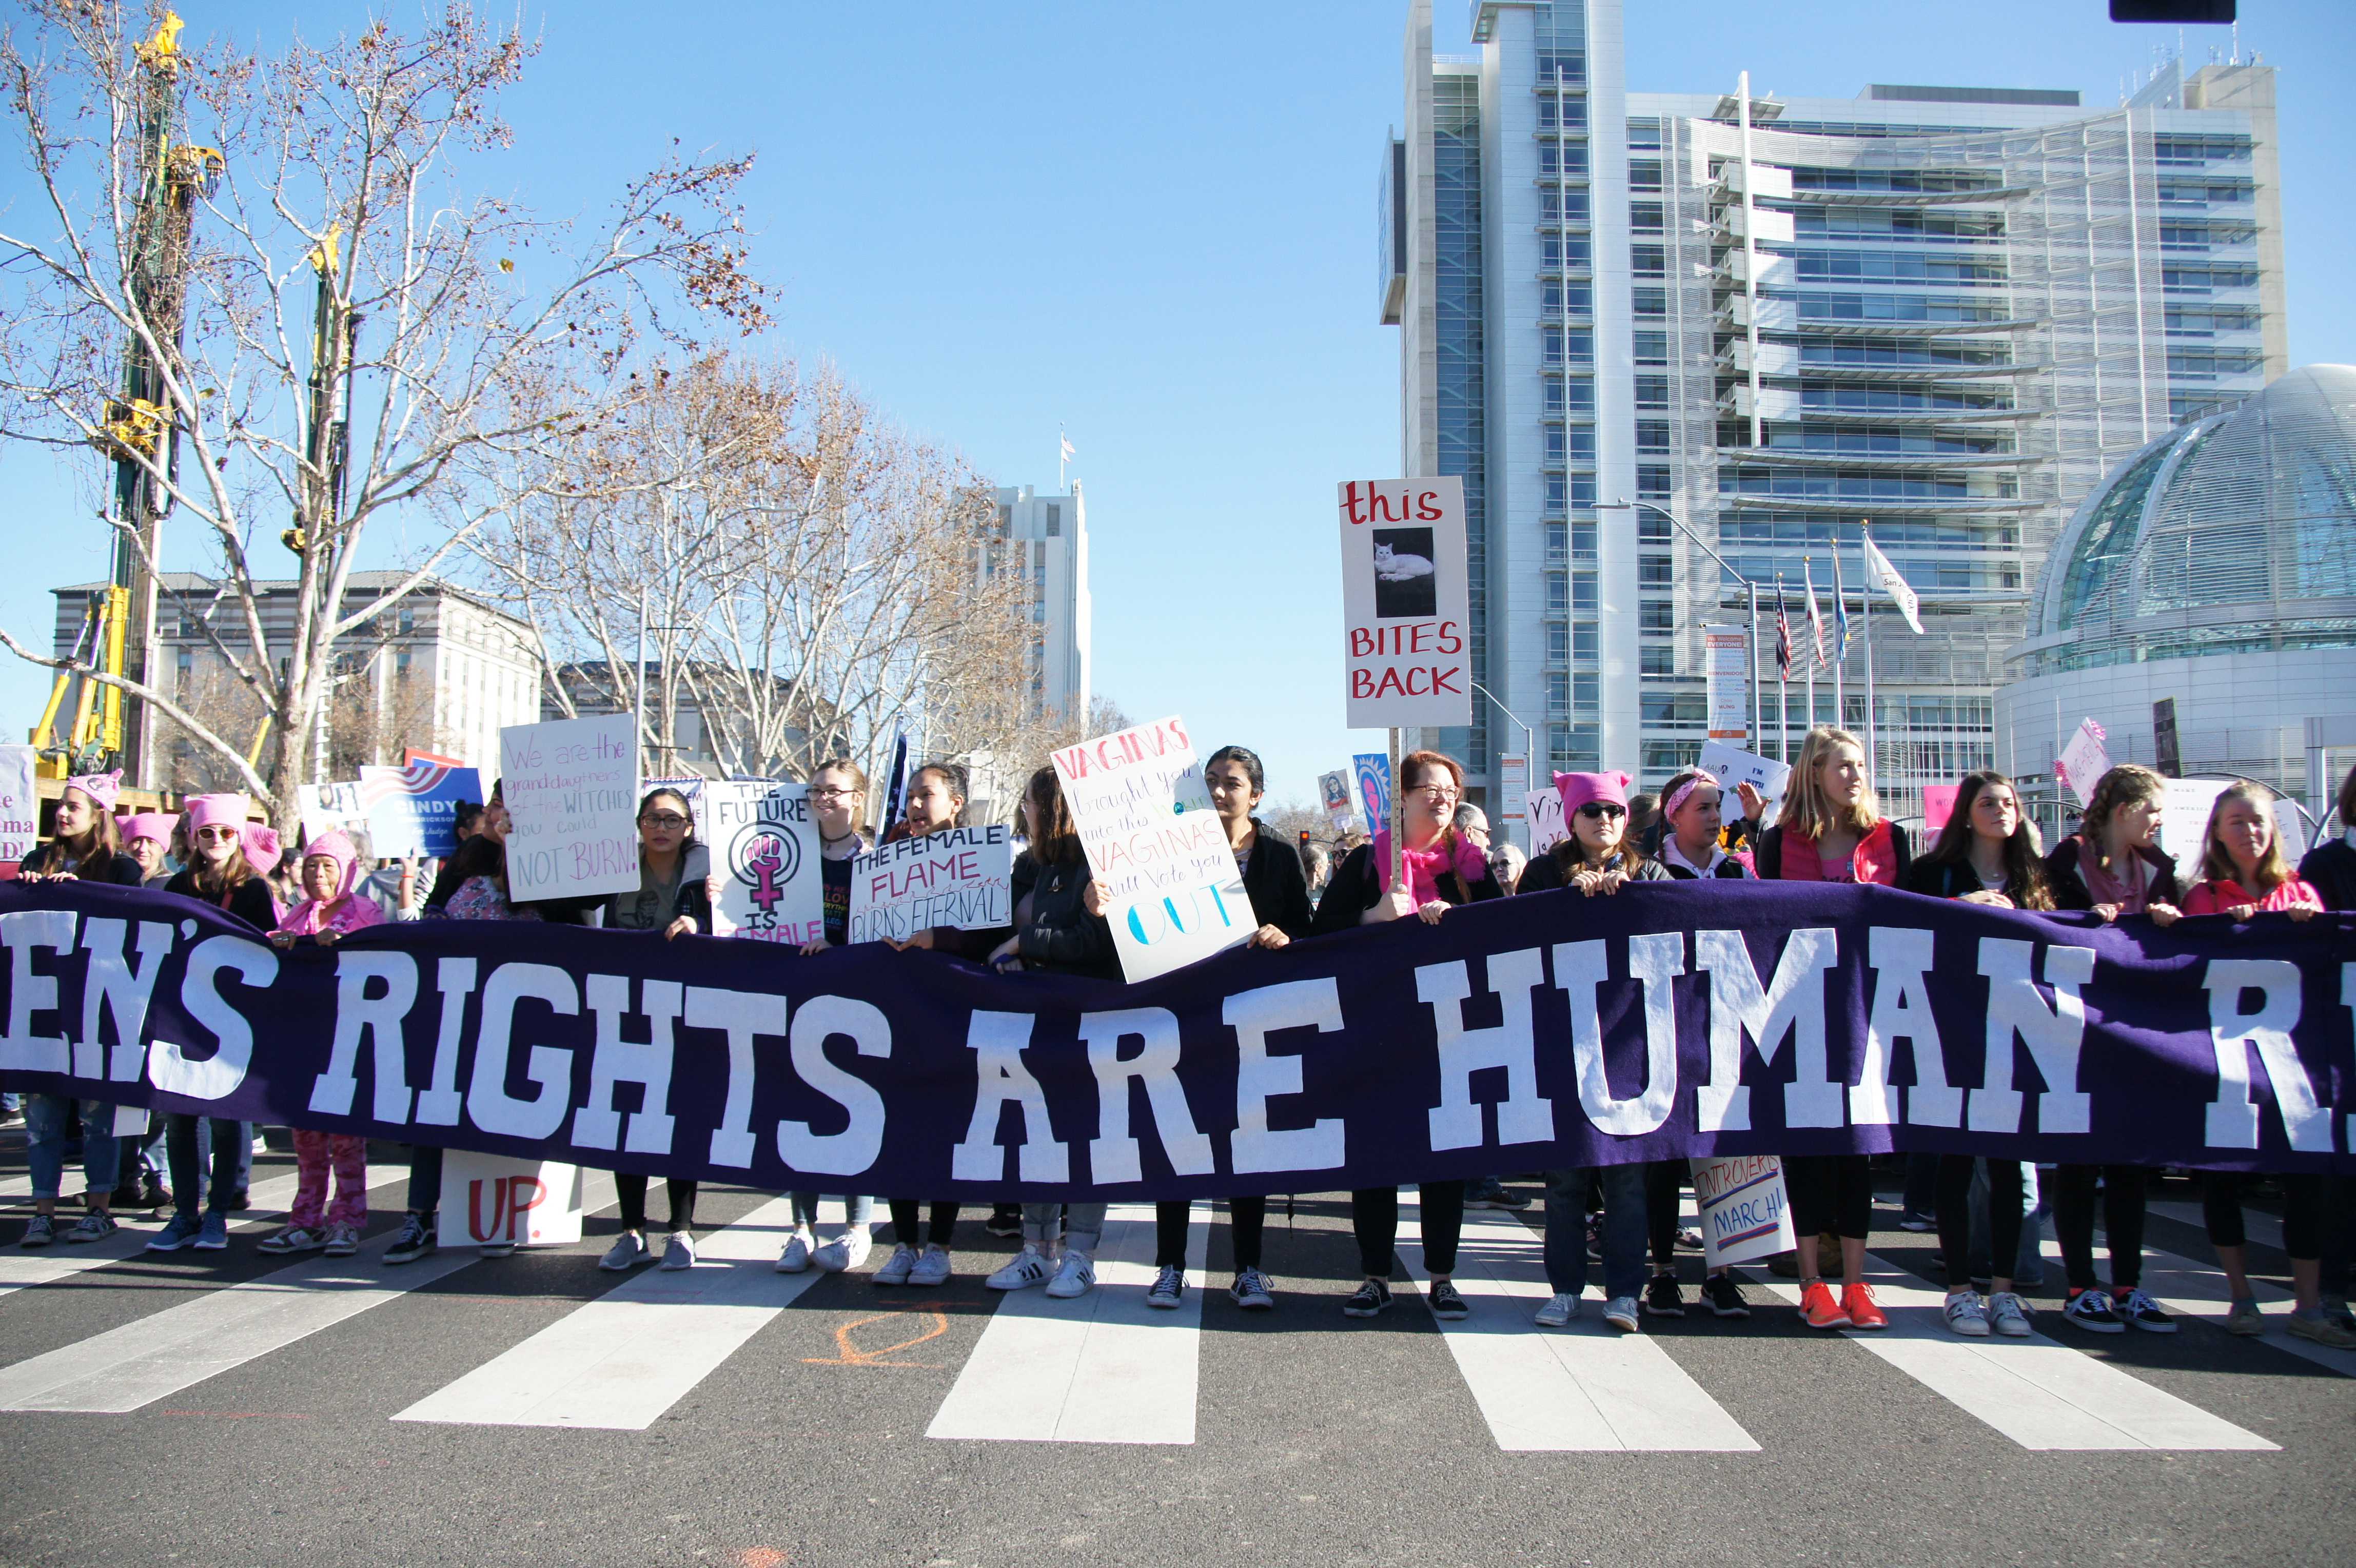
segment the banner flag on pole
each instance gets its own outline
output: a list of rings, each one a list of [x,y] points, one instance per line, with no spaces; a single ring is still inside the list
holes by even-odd
[[[1783,589],[1779,573],[1777,580],[1777,630],[1776,659],[1779,682],[1786,682],[1790,680],[1793,659],[1789,621],[1784,601]]]
[[[1806,605],[1814,651],[1815,668],[1823,669],[1829,663],[1825,623],[1813,585],[1811,557],[1804,561],[1804,581],[1805,585]]]
[[[1869,590],[1879,589],[1887,593],[1913,633],[1922,636],[1923,629],[1919,615],[1919,596],[1870,538],[1869,533],[1864,537],[1864,550],[1867,565]]]
[[[1851,639],[1851,624],[1846,609],[1845,596],[1838,550],[1836,546],[1832,555],[1832,564],[1835,579],[1836,665],[1845,665]]]

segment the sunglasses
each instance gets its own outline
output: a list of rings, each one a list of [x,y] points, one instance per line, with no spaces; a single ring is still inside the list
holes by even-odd
[[[1608,802],[1591,801],[1580,806],[1578,812],[1580,816],[1591,820],[1617,819],[1626,816],[1626,808]]]

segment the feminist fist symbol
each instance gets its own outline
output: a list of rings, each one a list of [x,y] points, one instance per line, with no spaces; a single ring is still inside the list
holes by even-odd
[[[753,886],[752,900],[766,914],[773,914],[783,895],[780,878],[784,872],[784,844],[776,835],[766,835],[753,843],[744,859],[744,870],[749,875]]]

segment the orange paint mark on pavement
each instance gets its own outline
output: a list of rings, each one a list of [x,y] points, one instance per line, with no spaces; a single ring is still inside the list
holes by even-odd
[[[917,1316],[930,1319],[930,1325],[924,1332],[894,1343],[873,1348],[862,1348],[853,1337],[854,1331],[872,1323],[909,1316],[908,1309],[887,1311],[854,1319],[837,1327],[835,1334],[839,1355],[832,1358],[803,1358],[806,1363],[919,1368],[926,1369],[942,1369],[936,1364],[894,1360],[884,1359],[946,1334],[948,1324],[947,1315],[932,1308],[915,1309]]]

